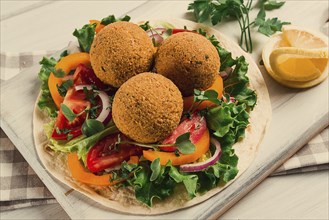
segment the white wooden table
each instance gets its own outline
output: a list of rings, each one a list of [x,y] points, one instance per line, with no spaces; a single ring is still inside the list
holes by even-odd
[[[187,6],[190,1],[58,1],[25,1],[1,0],[1,52],[21,52],[45,50],[57,50],[66,46],[68,42],[74,38],[71,34],[75,28],[79,28],[90,19],[99,19],[108,15],[113,14],[120,16],[127,13],[136,20],[153,19],[170,17],[192,19],[192,15],[187,13]],[[221,217],[225,219],[281,219],[285,218],[300,219],[329,219],[328,200],[328,194],[329,176],[328,171],[317,172],[294,175],[268,178]],[[271,17],[277,16],[282,20],[293,22],[293,24],[320,30],[328,17],[328,2],[324,0],[310,1],[301,0],[297,1],[288,1],[282,9],[267,13]],[[42,206],[0,213],[2,219],[70,219],[64,211],[58,204]],[[260,58],[261,46],[257,42],[263,42],[265,37],[258,34],[254,37],[256,49],[252,55],[257,62]],[[236,40],[239,33],[232,33],[232,25],[238,24],[228,24],[215,27]]]

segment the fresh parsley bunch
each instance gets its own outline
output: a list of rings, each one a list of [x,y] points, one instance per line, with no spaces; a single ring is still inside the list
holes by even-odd
[[[266,10],[271,10],[280,8],[286,2],[279,2],[276,0],[259,0],[258,3],[259,7],[259,11],[257,16],[255,20],[251,22],[249,16],[249,12],[254,9],[252,7],[253,0],[247,0],[245,3],[244,0],[196,0],[188,5],[188,10],[192,10],[197,21],[201,23],[204,22],[210,18],[213,25],[215,25],[223,21],[230,19],[237,20],[239,24],[241,33],[240,38],[239,44],[244,50],[248,52],[252,52],[253,48],[252,40],[251,35],[251,27],[258,28],[258,32],[259,32],[267,36],[273,35],[276,31],[281,31],[283,25],[290,24],[289,22],[281,22],[278,18],[266,19]]]

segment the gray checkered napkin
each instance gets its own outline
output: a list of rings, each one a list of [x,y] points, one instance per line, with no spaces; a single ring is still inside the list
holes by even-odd
[[[0,204],[1,211],[8,210],[37,205],[55,203],[56,201],[51,194],[24,159],[1,129],[0,165],[1,169],[0,177],[1,183],[0,193],[1,197]],[[304,172],[319,170],[329,168],[328,147],[328,128],[327,128],[314,138],[290,159],[287,161],[275,172],[271,175],[279,175]],[[1,54],[1,80],[7,80],[18,74],[23,69],[36,64],[44,56],[54,53],[54,51],[50,51],[46,52],[41,52],[14,54]]]

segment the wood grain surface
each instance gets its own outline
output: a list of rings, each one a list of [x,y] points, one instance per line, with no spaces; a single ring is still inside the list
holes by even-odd
[[[273,115],[272,123],[253,165],[236,181],[219,195],[193,208],[170,215],[159,216],[159,218],[193,219],[216,218],[253,188],[285,160],[294,153],[315,134],[328,124],[328,80],[317,87],[305,90],[296,90],[283,87],[272,80],[261,66],[262,72],[269,90],[272,105]],[[121,15],[127,13],[136,20],[158,19],[168,17],[192,19],[191,14],[185,13],[189,1],[128,1],[118,2],[92,1],[70,2],[66,1],[45,3],[36,1],[19,4],[8,4],[8,12],[3,9],[7,2],[1,1],[1,51],[14,52],[61,49],[66,46],[68,41],[73,39],[71,35],[74,29],[83,25],[88,20],[92,18],[98,19],[111,14]],[[1,126],[61,204],[70,217],[78,219],[103,218],[116,218],[135,219],[135,216],[123,216],[116,213],[110,213],[99,205],[92,202],[81,194],[74,192],[65,197],[65,193],[70,189],[50,177],[41,165],[37,157],[33,146],[31,117],[35,99],[39,89],[36,85],[36,76],[38,66],[21,73],[17,77],[6,82],[1,82]],[[298,177],[277,177],[268,179],[222,217],[226,218],[328,218],[328,199],[325,195],[325,186],[328,182],[328,172],[322,172],[317,174],[305,174]],[[283,20],[290,21],[294,24],[320,30],[328,16],[328,1],[288,1],[282,9],[268,13],[269,16],[278,16]],[[55,205],[45,206],[39,217],[67,218],[66,214],[60,212],[60,208]],[[219,25],[215,27],[233,39],[237,39],[239,35],[236,24],[229,23],[224,25]],[[260,57],[261,45],[266,42],[267,38],[260,35],[255,35],[254,41],[256,49],[252,55],[255,61],[259,61]],[[309,210],[297,207],[304,205],[300,201],[316,201],[313,195],[317,195],[318,201],[311,204]],[[276,198],[271,215],[267,215],[264,211],[255,211],[259,209],[272,210],[268,205],[271,198]],[[78,13],[72,15],[73,9],[79,9]],[[30,4],[36,4],[40,7],[33,8]],[[307,185],[313,185],[312,189],[307,189]],[[15,216],[16,211],[6,217]],[[294,186],[299,184],[299,192]],[[292,201],[285,201],[288,197]],[[207,212],[199,210],[212,210]],[[60,10],[61,16],[57,15]]]

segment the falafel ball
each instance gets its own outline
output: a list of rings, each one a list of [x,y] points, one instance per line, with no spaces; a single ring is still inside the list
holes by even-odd
[[[116,88],[120,87],[123,83],[133,76],[143,72],[149,71],[153,62],[155,49],[151,40],[145,31],[137,25],[129,22],[115,22],[104,27],[97,35],[92,44],[90,52],[91,65],[97,77],[105,83]]]
[[[155,60],[155,67],[157,72],[173,81],[180,90],[184,96],[188,96],[193,95],[194,89],[204,90],[210,87],[214,83],[217,73],[218,75],[220,64],[220,59],[217,50],[206,37],[196,33],[188,32],[182,32],[170,36],[161,44],[157,52]]]
[[[183,100],[180,92],[173,82],[161,75],[149,72],[145,72],[137,75],[131,78],[122,85],[115,94],[112,106],[112,115],[114,122],[120,131],[128,137],[140,143],[153,143],[162,140],[168,136],[179,124],[183,109]]]

